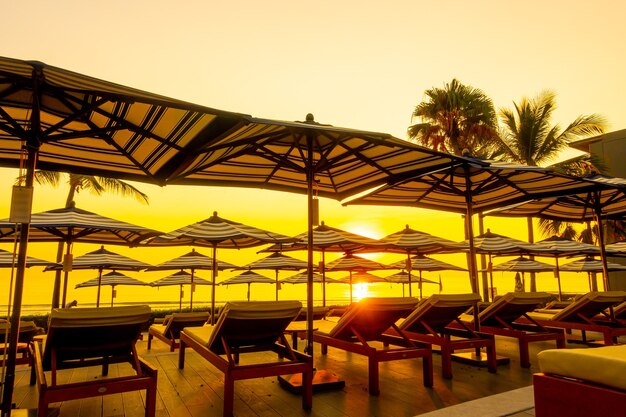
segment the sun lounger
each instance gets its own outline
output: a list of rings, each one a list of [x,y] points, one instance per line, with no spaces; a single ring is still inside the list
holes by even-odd
[[[17,349],[16,365],[30,364],[31,360],[29,347],[33,340],[34,336],[44,331],[42,328],[37,326],[33,321],[21,321],[19,331]],[[10,322],[3,319],[0,323],[0,366],[4,365],[6,357],[8,353],[6,337],[10,328]]]
[[[539,365],[542,373],[535,374],[533,378],[535,405],[535,416],[540,417],[569,416],[585,416],[622,417],[626,415],[626,351],[626,345],[593,348],[553,350],[545,350],[538,354]]]
[[[615,318],[611,311],[613,307],[618,305],[626,300],[626,292],[622,291],[608,291],[604,292],[590,292],[579,298],[570,305],[554,314],[546,313],[532,313],[530,317],[545,326],[556,327],[565,329],[569,331],[576,330],[583,332],[584,340],[586,340],[586,332],[594,332],[603,334],[603,343],[608,346],[617,343],[617,337],[626,335],[626,325]]]
[[[135,344],[150,317],[151,311],[148,306],[127,307],[53,309],[50,315],[48,332],[41,349],[38,345],[32,349],[35,360],[35,369],[39,394],[38,415],[42,417],[47,415],[49,404],[64,401],[146,389],[145,417],[155,416],[157,380],[157,370],[137,355]],[[103,378],[90,379],[83,382],[59,383],[57,373],[61,370],[95,365],[102,366]],[[128,362],[134,370],[134,375],[107,378],[109,364]],[[46,371],[50,371],[50,379],[47,378]]]
[[[488,372],[496,372],[497,365],[496,360],[495,341],[494,336],[474,331],[470,326],[460,320],[460,315],[469,308],[480,301],[480,296],[476,294],[434,294],[421,302],[413,312],[397,326],[411,339],[440,346],[442,361],[442,372],[444,378],[452,378],[452,353],[456,350],[486,348]],[[460,327],[454,328],[449,326],[454,322]]]
[[[408,336],[395,325],[398,320],[409,315],[416,306],[418,301],[413,298],[365,298],[349,307],[337,323],[323,320],[316,321],[315,326],[319,328],[313,334],[314,341],[322,344],[322,354],[326,354],[329,346],[368,357],[369,389],[370,395],[378,395],[380,391],[379,384],[379,363],[394,360],[418,358],[423,358],[423,380],[425,386],[431,387],[433,383],[432,352],[430,344],[424,344],[410,340]],[[389,349],[382,347],[378,348],[369,343],[374,341],[400,347]],[[391,327],[397,336],[385,334]]]
[[[215,325],[185,328],[180,334],[179,368],[184,369],[185,352],[186,347],[190,347],[217,368],[224,373],[224,396],[223,415],[229,417],[233,414],[234,392],[234,383],[238,380],[292,374],[302,374],[302,407],[309,410],[312,405],[312,379],[313,369],[311,357],[291,348],[284,335],[285,328],[300,312],[302,305],[297,301],[265,301],[263,302],[228,302],[222,310]],[[283,359],[279,361],[239,364],[240,353],[274,351]]]
[[[478,315],[480,331],[489,334],[514,338],[518,340],[520,356],[520,365],[525,368],[530,368],[529,343],[540,341],[556,340],[557,349],[566,347],[565,335],[563,330],[549,327],[541,324],[529,317],[528,313],[552,299],[552,295],[542,292],[511,292],[500,297]],[[467,316],[466,321],[473,325],[472,319]]]
[[[149,327],[147,349],[151,350],[152,340],[155,337],[169,345],[171,353],[172,352],[179,347],[179,336],[183,328],[188,327],[201,326],[207,322],[211,314],[207,312],[191,312],[189,313],[174,313],[165,317],[164,321],[159,324],[154,324]]]

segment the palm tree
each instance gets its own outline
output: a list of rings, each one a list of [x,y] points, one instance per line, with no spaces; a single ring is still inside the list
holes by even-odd
[[[499,113],[503,126],[501,130],[501,148],[504,159],[532,166],[544,165],[555,159],[560,151],[566,148],[570,141],[604,133],[606,121],[602,117],[596,114],[579,116],[563,130],[558,125],[552,125],[551,119],[556,108],[556,94],[547,90],[532,98],[522,98],[519,104],[514,102],[514,109],[500,109]],[[562,222],[541,221],[540,226],[543,233],[564,230],[570,235],[573,230],[572,225]],[[577,160],[572,160],[567,164],[561,164],[555,167],[568,172],[579,172],[588,166],[588,162]],[[532,218],[528,217],[528,224],[529,241],[534,241],[533,235]],[[534,274],[531,274],[531,292],[536,289]]]
[[[148,204],[148,196],[133,186],[121,180],[103,177],[75,174],[69,173],[67,182],[69,186],[65,207],[68,208],[72,206],[76,195],[82,190],[86,190],[94,194],[99,196],[105,193],[114,193],[126,197],[132,197],[144,204]],[[37,170],[34,177],[35,182],[42,185],[50,185],[57,188],[60,185],[62,177],[61,173],[53,171]],[[60,292],[61,284],[61,271],[56,271],[53,291],[52,302],[52,308],[59,307]],[[59,263],[63,261],[64,247],[64,242],[59,242],[57,250],[56,262]],[[21,183],[23,178],[18,178],[16,182]]]
[[[408,129],[408,137],[426,146],[430,146],[435,150],[462,155],[465,149],[473,156],[485,155],[497,140],[497,119],[492,100],[486,96],[482,90],[463,84],[454,78],[450,83],[446,83],[444,88],[433,88],[424,92],[428,99],[417,105],[412,114],[412,120],[419,117],[422,122],[413,124]]]

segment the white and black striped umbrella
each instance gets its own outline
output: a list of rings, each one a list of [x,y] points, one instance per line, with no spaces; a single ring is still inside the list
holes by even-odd
[[[615,255],[623,256],[626,252],[626,240],[616,242],[612,243],[605,246],[608,254],[609,250],[611,252]]]
[[[179,308],[182,312],[182,300],[184,295],[183,286],[186,285],[191,285],[190,293],[192,294],[195,290],[194,285],[212,285],[212,281],[207,280],[196,275],[192,277],[192,274],[182,270],[149,283],[152,287],[169,286],[177,285],[180,287],[179,300]]]
[[[155,237],[144,243],[151,246],[201,246],[213,248],[213,259],[216,259],[217,248],[228,249],[236,249],[249,248],[269,243],[284,243],[293,242],[294,238],[246,225],[219,217],[215,211],[210,218],[181,228],[166,234]],[[217,262],[212,271],[213,286],[212,291],[212,311],[215,311],[215,282],[217,274]],[[212,321],[216,314],[212,314]]]
[[[351,278],[354,273],[362,273],[373,270],[380,270],[391,269],[390,267],[368,259],[352,254],[347,254],[329,263],[325,267],[326,271],[332,272],[333,271],[349,271],[348,281],[350,284],[350,302],[352,302],[352,283]]]
[[[590,291],[597,291],[595,280],[592,283],[592,273],[608,271],[622,271],[626,270],[626,266],[616,263],[607,261],[605,265],[601,260],[589,256],[583,258],[560,266],[560,271],[579,272],[585,272],[589,273],[589,283]],[[606,279],[604,279],[605,285],[604,291],[608,291],[606,284]]]
[[[411,286],[413,282],[417,281],[419,285],[420,295],[421,299],[423,295],[423,289],[421,283],[425,282],[422,276],[422,271],[442,271],[446,270],[459,271],[465,271],[466,269],[432,258],[421,255],[417,255],[410,258],[410,264],[407,260],[399,261],[389,265],[390,268],[397,269],[403,269],[407,271],[407,275],[409,287],[409,296],[412,296]],[[418,275],[417,280],[412,280],[412,271],[418,271]]]
[[[190,293],[190,308],[193,308],[193,295],[194,291],[193,282],[196,270],[213,270],[213,258],[196,251],[194,248],[192,251],[157,265],[147,268],[146,271],[169,270],[190,270],[192,289]],[[217,259],[217,270],[223,270],[236,268],[236,265],[223,261]]]
[[[102,246],[100,249],[88,253],[75,258],[72,261],[70,269],[97,269],[99,272],[99,278],[102,278],[102,274],[103,270],[117,270],[138,271],[148,268],[150,264],[137,260],[109,251]],[[63,265],[58,265],[46,268],[46,270],[53,270],[62,269]],[[98,288],[96,306],[99,307],[100,297],[100,285]],[[66,293],[66,288],[64,288],[64,293]]]
[[[17,262],[17,255],[12,252],[0,249],[0,268],[8,268],[15,267]],[[43,266],[47,267],[57,265],[57,264],[53,262],[47,261],[32,257],[27,257],[26,262],[26,267],[37,266]]]
[[[111,305],[112,307],[116,296],[116,286],[121,285],[149,285],[149,284],[116,271],[112,271],[103,275],[76,285],[75,288],[82,288],[107,285],[111,287]]]
[[[251,270],[271,270],[275,271],[276,296],[276,300],[278,300],[278,293],[280,286],[278,278],[279,271],[283,270],[295,271],[308,268],[308,263],[304,261],[283,254],[279,252],[275,252],[270,255],[261,259],[252,262],[244,266],[235,268],[235,270],[240,270],[244,269]]]
[[[307,284],[308,274],[307,272],[301,272],[291,276],[284,279],[280,281],[281,283],[298,284]],[[334,279],[329,277],[324,278],[321,274],[315,273],[313,275],[313,283],[327,283],[329,284],[338,282]]]
[[[243,284],[247,284],[247,300],[250,301],[250,290],[251,284],[255,283],[270,284],[277,284],[274,280],[270,278],[250,270],[248,270],[238,275],[225,280],[219,283],[219,285],[228,285]]]

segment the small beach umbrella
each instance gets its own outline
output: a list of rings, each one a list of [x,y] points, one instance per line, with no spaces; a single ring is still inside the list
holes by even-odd
[[[248,270],[236,276],[230,278],[219,283],[219,285],[228,285],[243,284],[247,284],[247,300],[250,301],[250,292],[251,284],[254,283],[275,284],[275,281],[267,277],[257,273],[253,271]]]
[[[192,281],[192,274],[182,270],[175,273],[151,282],[148,284],[154,287],[169,286],[177,285],[180,287],[179,298],[179,308],[182,312],[182,300],[184,295],[183,286],[186,285],[210,285],[213,283],[198,276],[194,276]]]
[[[279,252],[275,252],[264,258],[255,261],[241,267],[235,268],[235,270],[241,270],[245,269],[250,270],[271,270],[275,271],[276,299],[278,302],[278,292],[280,288],[280,283],[278,279],[278,274],[280,270],[285,270],[296,271],[308,268],[308,263],[292,257],[282,254]]]
[[[72,203],[70,207],[46,211],[32,214],[31,219],[29,237],[29,242],[63,242],[66,248],[65,257],[69,263],[72,257],[72,247],[74,243],[93,243],[105,245],[115,245],[134,246],[143,240],[161,233],[155,230],[114,219],[92,212],[78,208]],[[65,305],[67,289],[69,269],[57,268],[58,272],[63,270],[64,274],[63,284],[61,289],[60,275],[56,276],[53,294],[53,307],[58,307],[61,299],[61,305]],[[18,231],[15,224],[10,222],[9,219],[2,219],[0,223],[0,241],[13,240]]]
[[[419,274],[418,279],[420,294],[421,299],[423,295],[422,282],[423,282],[422,271],[442,271],[446,270],[457,271],[466,271],[466,269],[422,255],[417,255],[410,258],[410,263],[406,260],[397,262],[389,265],[389,268],[394,269],[406,269],[409,281],[408,283],[410,288],[412,284],[411,274],[410,276],[411,271],[418,271]],[[409,290],[409,296],[413,296],[411,290]]]
[[[320,270],[323,278],[322,287],[322,306],[326,305],[326,290],[324,281],[326,278],[326,270],[325,256],[327,252],[342,252],[350,253],[359,251],[376,250],[382,250],[383,248],[379,241],[327,225],[323,220],[320,225],[314,228],[312,232],[312,250],[320,252],[322,260]],[[286,251],[307,250],[308,246],[308,233],[305,232],[295,236],[296,241],[292,243],[274,245],[263,251],[277,251],[281,250]]]
[[[398,283],[402,284],[403,292],[404,297],[404,287],[406,283],[410,285],[413,281],[411,275],[407,272],[403,270],[402,271],[385,277],[386,280],[391,283]],[[425,278],[420,278],[420,283],[423,284],[427,283],[430,284],[437,284],[439,283]]]
[[[412,229],[407,224],[404,229],[384,237],[379,240],[385,247],[387,251],[393,252],[406,253],[407,257],[407,262],[410,262],[411,254],[421,255],[439,253],[448,253],[459,252],[467,249],[467,245],[463,243],[459,243],[423,232]],[[412,280],[412,270],[407,268],[409,283],[409,296],[412,296],[412,286],[410,281]],[[402,269],[406,267],[401,267],[397,269]]]
[[[590,283],[590,290],[594,290],[591,284],[591,274],[594,273],[608,271],[621,271],[626,270],[626,266],[617,263],[609,262],[603,262],[590,256],[583,257],[585,258],[561,265],[560,269],[563,271],[578,272],[588,272]],[[605,291],[609,291],[608,290],[605,286]]]
[[[549,264],[526,258],[522,256],[517,258],[500,264],[494,265],[487,269],[489,272],[498,271],[513,271],[522,273],[521,280],[523,290],[525,287],[525,281],[524,272],[546,272],[555,271],[555,267]],[[493,289],[493,280],[490,285]],[[490,277],[494,277],[492,273]]]
[[[151,246],[171,246],[178,245],[211,247],[213,251],[212,257],[216,260],[217,249],[240,249],[253,247],[268,243],[281,243],[294,242],[293,238],[222,218],[215,211],[210,218],[181,228],[166,234],[155,237],[144,243]],[[212,270],[212,293],[211,308],[212,314],[211,319],[213,324],[215,317],[215,289],[218,265],[216,261]]]
[[[75,288],[82,288],[107,285],[111,287],[111,306],[112,308],[116,295],[116,286],[121,285],[149,285],[149,284],[123,274],[117,271],[112,271],[103,275],[76,285]]]
[[[98,281],[101,282],[103,270],[118,270],[137,271],[145,269],[151,265],[110,251],[103,246],[99,249],[85,254],[73,259],[71,269],[97,269],[99,274]],[[97,297],[95,306],[99,307],[100,297],[100,285],[98,285]],[[60,265],[46,268],[46,270],[56,270],[64,267]]]
[[[374,261],[352,254],[347,254],[331,262],[325,267],[327,271],[331,272],[334,271],[349,271],[348,281],[350,285],[350,302],[352,302],[352,277],[354,272],[358,272],[360,273],[375,270],[391,269],[389,267]]]
[[[307,284],[308,274],[307,272],[301,272],[291,276],[284,279],[280,281],[281,283],[296,284]],[[329,277],[324,278],[321,274],[315,273],[313,275],[313,283],[334,283],[338,282],[334,279]]]
[[[196,270],[213,270],[214,266],[213,258],[200,253],[193,249],[192,251],[180,256],[164,262],[160,264],[146,268],[146,271],[173,270],[190,270],[190,308],[193,309],[193,295],[195,291],[194,279]],[[237,266],[224,261],[217,260],[216,265],[217,270],[234,269]]]

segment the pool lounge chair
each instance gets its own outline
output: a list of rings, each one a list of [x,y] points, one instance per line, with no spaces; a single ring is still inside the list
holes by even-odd
[[[47,415],[49,404],[58,402],[146,389],[145,408],[145,417],[155,416],[157,390],[157,370],[137,355],[135,344],[150,317],[151,311],[148,306],[124,307],[53,309],[50,315],[48,332],[41,348],[38,343],[32,350],[34,358],[37,384],[39,393],[38,416],[43,417]],[[82,382],[58,383],[57,371],[87,366],[102,366],[103,378],[91,379]],[[129,362],[135,372],[131,375],[107,378],[109,364]],[[46,371],[49,371],[50,379],[47,378]]]
[[[626,351],[626,345],[577,349],[549,350],[542,351],[537,355],[541,372],[533,375],[535,414],[538,417],[571,416],[585,416],[622,417],[626,415]]]
[[[291,348],[284,335],[285,328],[300,312],[302,305],[297,301],[264,301],[260,302],[227,302],[214,325],[184,328],[180,335],[179,368],[184,369],[185,351],[189,346],[224,374],[224,396],[223,415],[229,417],[233,414],[234,396],[234,383],[238,380],[292,374],[302,374],[302,405],[304,409],[310,409],[312,405],[312,383],[313,369],[311,357]],[[239,364],[240,353],[272,351],[284,359],[270,362]]]
[[[481,300],[478,294],[435,294],[423,300],[411,314],[405,319],[398,326],[410,339],[435,345],[440,346],[441,350],[443,378],[452,378],[452,353],[456,350],[467,349],[486,348],[487,364],[489,372],[495,373],[497,368],[496,360],[495,339],[493,335],[481,333],[474,330],[460,319],[460,315],[469,308],[473,306]],[[458,328],[449,327],[453,323],[458,324]]]
[[[181,330],[186,327],[201,326],[207,322],[211,314],[207,312],[190,312],[188,313],[174,313],[165,317],[164,321],[161,323],[151,325],[148,332],[148,338],[147,349],[151,350],[152,340],[155,337],[169,345],[171,353],[179,346],[179,338]]]
[[[17,349],[16,365],[30,364],[31,360],[30,351],[30,344],[32,343],[34,336],[44,331],[42,328],[37,326],[33,321],[21,321],[19,331]],[[8,352],[6,340],[10,326],[10,322],[5,320],[0,320],[0,366],[4,365]]]
[[[425,344],[413,341],[401,330],[395,324],[398,320],[409,315],[418,303],[418,299],[410,298],[365,298],[360,301],[351,305],[336,323],[323,320],[315,321],[315,327],[319,328],[313,334],[314,341],[322,345],[322,354],[327,354],[327,346],[366,356],[369,362],[368,370],[369,376],[369,395],[376,395],[380,394],[379,379],[379,363],[383,362],[404,359],[423,358],[423,377],[424,385],[429,387],[433,385],[432,351],[430,344]],[[399,346],[396,348],[376,347],[369,343],[377,341],[386,345]],[[391,328],[395,331],[395,335],[384,334]]]
[[[541,324],[529,317],[529,313],[538,307],[543,305],[553,297],[549,294],[544,292],[511,292],[500,297],[478,315],[479,324],[481,332],[494,335],[514,338],[518,340],[521,367],[527,368],[531,367],[529,352],[529,342],[556,340],[557,348],[566,348],[565,334],[563,330],[549,327]],[[471,319],[467,320],[472,324]]]
[[[578,330],[582,332],[583,336],[583,341],[586,341],[586,332],[594,332],[603,334],[603,343],[607,346],[617,343],[618,336],[626,336],[626,324],[615,318],[613,308],[626,301],[626,291],[607,291],[605,292],[590,292],[579,298],[570,305],[554,314],[546,313],[535,313],[530,315],[530,317],[545,326],[557,327],[565,329],[569,331],[574,330]]]

